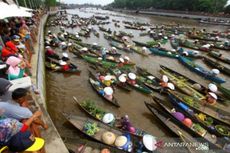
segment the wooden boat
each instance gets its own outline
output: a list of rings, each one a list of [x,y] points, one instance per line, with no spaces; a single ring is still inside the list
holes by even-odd
[[[222,20],[218,21],[207,19],[202,19],[198,22],[205,24],[219,25],[226,26],[230,26],[230,22],[228,21],[226,21]]]
[[[74,42],[83,47],[89,48],[87,49],[92,49],[101,50],[102,48],[103,47],[97,44],[92,44],[80,42]]]
[[[153,53],[153,54],[163,56],[172,58],[176,58],[176,59],[180,56],[178,54],[170,51],[162,50],[160,47],[160,49],[156,47],[152,48],[154,47],[148,49]]]
[[[92,29],[92,31],[94,35],[95,36],[99,38],[100,37],[100,33],[98,32],[94,29],[93,31]]]
[[[168,76],[169,80],[179,89],[184,93],[190,96],[195,97],[198,99],[205,99],[205,96],[198,91],[193,88],[192,85],[183,78],[180,78],[180,76],[174,74],[167,70],[168,69],[162,66],[162,69],[159,71],[163,74],[167,76]]]
[[[135,89],[143,93],[147,94],[151,94],[152,92],[150,89],[140,82],[137,81],[136,84],[132,84],[128,78],[127,79],[126,83]],[[122,71],[119,69],[113,69],[113,74],[118,75],[125,74],[128,72]]]
[[[208,53],[208,55],[214,58],[219,60],[228,64],[230,64],[230,58],[225,57],[224,58],[222,54],[214,51],[212,51]]]
[[[200,75],[206,79],[212,80],[213,81],[217,83],[225,83],[225,80],[222,78],[217,77],[214,75],[209,71],[200,66],[194,62],[193,62],[186,58],[181,56],[178,57],[180,58],[178,58],[181,63],[187,67],[192,71],[193,71]]]
[[[143,31],[141,30],[145,30],[147,29],[141,26],[137,26],[129,25],[125,25],[123,26],[127,29],[139,30]]]
[[[105,20],[109,19],[109,16],[94,16],[96,19],[101,20]]]
[[[143,52],[143,49],[137,46],[131,45],[130,49],[131,47],[131,51],[132,50],[137,53],[143,56],[148,56],[149,54],[145,52]]]
[[[114,75],[116,76],[117,80],[115,83],[117,86],[126,91],[130,92],[132,90],[130,86],[125,82],[124,83],[119,81],[119,79],[118,79],[121,74],[121,72],[120,70],[115,68],[116,69],[109,68],[109,72],[110,72]],[[120,72],[118,72],[119,70]]]
[[[209,37],[206,35],[201,36],[189,34],[187,34],[188,38],[193,39],[201,40],[206,41],[210,41],[217,42],[220,40],[218,40],[214,37]]]
[[[112,32],[110,28],[108,29],[105,28],[101,26],[99,26],[99,30],[100,30],[109,34],[113,33]]]
[[[100,121],[102,123],[112,127],[113,128],[123,132],[127,132],[133,135],[138,137],[142,137],[144,134],[148,134],[146,132],[140,129],[134,128],[136,129],[135,133],[131,133],[128,131],[124,131],[124,130],[117,127],[115,126],[120,125],[120,123],[119,119],[114,118],[116,119],[115,120],[108,124],[104,123],[103,120],[103,116],[108,113],[109,113],[111,112],[107,112],[102,109],[104,108],[99,108],[99,107],[95,105],[96,104],[90,101],[85,101],[81,103],[75,98],[77,97],[73,97],[74,99],[80,107],[83,110],[90,116],[94,119]],[[94,107],[94,109],[93,111],[91,107]],[[116,117],[118,116],[114,114]],[[97,111],[94,111],[95,110]]]
[[[222,42],[220,43],[214,43],[214,48],[222,50],[230,51],[230,46],[225,46]]]
[[[221,109],[215,108],[211,108],[201,104],[201,103],[192,97],[188,96],[178,92],[174,91],[169,91],[169,98],[175,98],[179,100],[179,101],[188,105],[193,109],[202,113],[206,115],[208,114],[210,116],[216,119],[225,124],[226,124],[230,125],[230,113]]]
[[[168,74],[166,75],[170,77],[171,75],[173,78],[177,78],[191,87],[196,90],[203,95],[206,95],[208,90],[208,89],[201,84],[177,72],[169,68],[162,65],[160,65],[161,69],[165,70],[164,71],[164,72],[168,72],[164,74]],[[223,96],[217,93],[216,93],[218,97],[219,102],[223,103],[227,102],[225,98],[223,98]],[[187,91],[188,90],[180,90],[186,94],[191,95],[191,90]],[[195,88],[196,85],[198,85],[201,87],[199,88]],[[197,97],[201,97],[203,96],[199,96]]]
[[[112,40],[118,42],[119,43],[123,43],[123,40],[117,37],[110,34],[104,33],[104,38],[108,40]]]
[[[144,78],[139,79],[138,77],[138,80],[142,82],[143,84],[144,82],[144,85],[151,89],[151,90],[161,92],[163,91],[163,88],[159,85],[160,81],[160,79],[148,72],[146,71],[148,70],[138,67],[136,67],[137,71],[137,73],[143,77]]]
[[[152,114],[157,117],[157,118],[160,122],[162,126],[168,130],[176,136],[180,138],[181,141],[188,144],[192,142],[195,143],[199,143],[197,139],[190,135],[187,130],[183,129],[181,126],[176,123],[175,124],[175,119],[170,116],[169,114],[164,111],[160,109],[155,106],[153,105],[155,104],[145,102],[146,107],[147,107]],[[188,147],[189,152],[200,152],[195,148],[194,148]],[[201,150],[200,153],[202,152]],[[207,145],[206,147],[208,147]]]
[[[94,90],[104,99],[110,103],[117,107],[120,107],[119,103],[118,103],[116,98],[113,96],[113,99],[111,100],[107,98],[103,95],[102,95],[100,91],[104,89],[105,86],[101,85],[101,83],[97,80],[90,77],[89,76],[89,81]]]
[[[109,44],[114,47],[115,47],[120,50],[131,53],[134,51],[132,49],[125,46],[125,44],[118,43],[114,41],[110,41],[110,43]],[[130,47],[131,47],[131,46],[130,45]]]
[[[158,99],[160,98],[153,97],[154,101],[157,102],[158,105],[173,118],[174,118],[175,123],[179,125],[184,129],[188,131],[192,136],[197,137],[199,137],[205,140],[202,141],[207,141],[212,149],[224,149],[225,145],[227,145],[227,142],[223,142],[225,141],[219,139],[215,136],[214,136],[202,127],[199,122],[197,122],[194,120],[190,118],[192,122],[192,123],[190,127],[185,125],[182,121],[178,120],[173,114],[173,113],[170,108],[163,104],[162,100]],[[173,109],[175,110],[173,111],[178,112],[176,108]],[[189,118],[186,116],[185,114],[185,118]]]
[[[119,31],[119,33],[120,37],[127,36],[131,38],[135,36],[131,33],[126,32],[122,31]]]
[[[211,50],[212,49],[203,48],[202,45],[198,44],[195,44],[187,40],[180,40],[179,38],[179,45],[183,47],[192,49],[197,50],[203,51],[207,52]]]
[[[229,129],[228,125],[222,123],[208,115],[206,115],[194,109],[192,109],[187,105],[183,103],[176,99],[172,99],[171,97],[171,103],[176,107],[182,112],[184,113],[191,118],[197,122],[199,122],[201,126],[208,130],[211,133],[219,137],[230,137],[230,127]],[[221,127],[223,131],[220,130]]]
[[[68,38],[75,41],[80,41],[81,43],[82,39],[76,37],[72,34],[70,34],[69,33]]]
[[[58,64],[57,64],[50,62],[45,62],[45,67],[52,72],[69,73],[67,74],[80,74],[81,73],[81,69],[80,71],[75,65],[76,68],[73,68],[66,71],[62,69],[60,65]]]
[[[149,48],[156,46],[158,43],[164,44],[167,43],[167,40],[163,39],[164,40],[157,40],[149,41],[145,43],[146,42],[142,42],[134,40],[133,41],[134,43],[139,46],[143,46]]]
[[[217,84],[218,88],[224,95],[225,96],[230,99],[230,89],[228,89],[222,86]]]
[[[178,52],[181,56],[185,56],[191,58],[202,58],[203,56],[199,54],[199,52],[198,51],[186,50],[186,52],[183,48],[179,48],[178,51]],[[185,55],[184,51],[185,51],[187,55]]]
[[[92,64],[97,64],[102,65],[102,66],[107,68],[112,67],[119,67],[118,63],[116,62],[101,60],[97,58],[99,57],[95,57],[86,55],[82,55],[82,58],[88,62]],[[127,67],[125,68],[132,67],[136,64],[134,63],[127,63],[122,66],[123,67]]]
[[[221,72],[230,76],[230,69],[227,67],[226,67],[218,62],[215,61],[209,58],[205,57],[203,59],[205,63],[206,63],[210,66],[216,68],[221,71]]]
[[[114,129],[107,125],[103,124],[99,122],[98,121],[83,117],[66,114],[63,113],[63,114],[68,121],[80,131],[86,135],[87,136],[98,142],[99,142],[112,147],[117,148],[114,144],[110,145],[107,144],[103,142],[102,137],[102,135],[106,132],[111,132],[115,134],[116,136],[120,136],[124,135],[130,139],[129,146],[130,144],[129,150],[123,150],[127,152],[132,152],[136,149],[135,144],[136,143],[138,143],[138,140],[132,137],[128,134],[122,132],[118,130]],[[86,124],[90,124],[97,126],[98,130],[98,131],[92,134],[91,135],[86,132],[85,128]]]
[[[136,83],[134,84],[132,84],[130,79],[128,77],[127,80],[127,84],[130,85],[130,86],[138,91],[142,92],[140,93],[148,94],[152,94],[152,90],[146,86],[141,82],[137,80],[136,79]]]
[[[170,43],[172,47],[173,48],[177,50],[177,49],[179,46],[179,41],[176,39],[172,39],[171,38]]]

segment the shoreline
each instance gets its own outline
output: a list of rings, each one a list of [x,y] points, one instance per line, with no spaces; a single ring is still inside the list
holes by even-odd
[[[225,17],[221,16],[223,17],[215,16],[211,15],[211,16],[199,14],[188,14],[193,12],[186,12],[188,13],[184,12],[185,13],[177,11],[157,10],[137,10],[121,9],[108,9],[108,10],[117,12],[128,13],[133,13],[147,15],[165,16],[168,17],[175,17],[187,19],[199,20],[204,19],[208,19],[206,18],[213,19],[220,19],[225,21],[230,20],[230,17]]]
[[[32,95],[33,99],[42,112],[44,121],[48,124],[49,128],[46,130],[41,130],[42,135],[42,139],[43,137],[45,141],[45,147],[46,153],[69,153],[62,139],[53,122],[48,112],[46,105],[46,96],[45,92],[46,92],[45,71],[45,67],[43,62],[44,48],[44,32],[46,23],[49,16],[56,13],[55,11],[53,12],[49,12],[41,17],[38,29],[37,42],[38,43],[34,44],[35,54],[33,54],[31,62],[32,70],[32,75],[31,80],[34,85],[36,85],[36,87],[39,91],[39,95],[33,94]]]

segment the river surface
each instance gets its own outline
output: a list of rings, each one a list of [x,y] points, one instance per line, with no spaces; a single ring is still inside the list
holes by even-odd
[[[92,88],[88,80],[88,73],[89,65],[81,59],[74,57],[74,54],[69,53],[72,62],[77,65],[82,71],[80,76],[74,75],[64,75],[47,71],[46,74],[47,104],[49,113],[61,136],[67,138],[72,138],[69,143],[76,143],[72,139],[76,139],[76,142],[88,141],[86,137],[82,135],[74,128],[68,124],[62,115],[62,112],[67,112],[82,116],[86,116],[85,115],[74,102],[72,97],[75,96],[80,101],[87,99],[93,99],[97,105],[105,109],[118,115],[129,115],[131,121],[135,127],[138,127],[157,137],[173,137],[156,119],[148,110],[144,104],[144,101],[152,101],[150,96],[144,95],[134,90],[130,93],[127,93],[120,89],[116,89],[115,96],[118,100],[121,106],[119,109],[112,106],[99,97],[95,91]],[[110,16],[110,20],[115,19],[121,21],[133,21],[148,22],[152,24],[181,24],[190,27],[196,27],[201,29],[205,28],[209,31],[214,30],[226,30],[227,27],[207,25],[199,24],[197,21],[185,19],[164,17],[146,15],[126,14],[101,10],[89,9],[85,11],[81,11],[77,10],[67,10],[68,13],[73,14],[77,14],[81,17],[89,17],[97,13],[103,13]],[[159,69],[160,69],[159,65],[162,64],[171,68],[189,77],[206,86],[208,85],[209,81],[203,79],[196,74],[190,71],[176,60],[165,57],[156,56],[152,55],[148,57],[144,57],[134,53],[131,54],[120,51],[121,53],[130,57],[132,61],[136,62],[136,65],[148,69],[148,71],[160,77]],[[100,38],[95,37],[92,33],[90,38],[86,39],[83,38],[83,41],[91,43],[95,42],[108,48],[110,47],[107,41],[103,38],[103,34],[100,30]],[[151,40],[149,37],[139,37],[139,31],[125,29],[122,27],[115,30],[124,30],[127,32],[132,32],[135,36],[134,40],[145,41]],[[220,74],[221,77],[225,78],[227,82],[225,86],[230,88],[230,79],[225,75]],[[76,28],[74,29],[65,29],[73,34],[80,29]],[[50,27],[49,30],[58,32],[59,27]],[[105,26],[107,28],[115,29],[113,23]],[[209,69],[203,62],[198,60],[197,62]],[[169,43],[165,46],[170,48]],[[92,27],[98,29],[97,25]],[[230,55],[225,50],[225,54]],[[155,93],[153,94],[157,95],[159,94]]]

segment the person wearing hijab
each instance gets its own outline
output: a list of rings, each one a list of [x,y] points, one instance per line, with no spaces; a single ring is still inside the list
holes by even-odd
[[[24,76],[25,67],[25,63],[20,58],[13,56],[11,56],[7,59],[6,64],[10,65],[9,66],[9,67],[7,71],[8,76],[8,80],[12,80],[16,79],[21,78]]]

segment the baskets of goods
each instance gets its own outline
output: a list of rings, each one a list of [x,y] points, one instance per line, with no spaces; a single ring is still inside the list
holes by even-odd
[[[83,130],[86,134],[91,136],[96,134],[99,130],[99,129],[96,123],[87,122],[87,124],[86,122],[83,128]]]
[[[228,127],[220,125],[216,125],[215,128],[217,131],[218,132],[223,135],[228,136],[230,136],[230,129]]]

